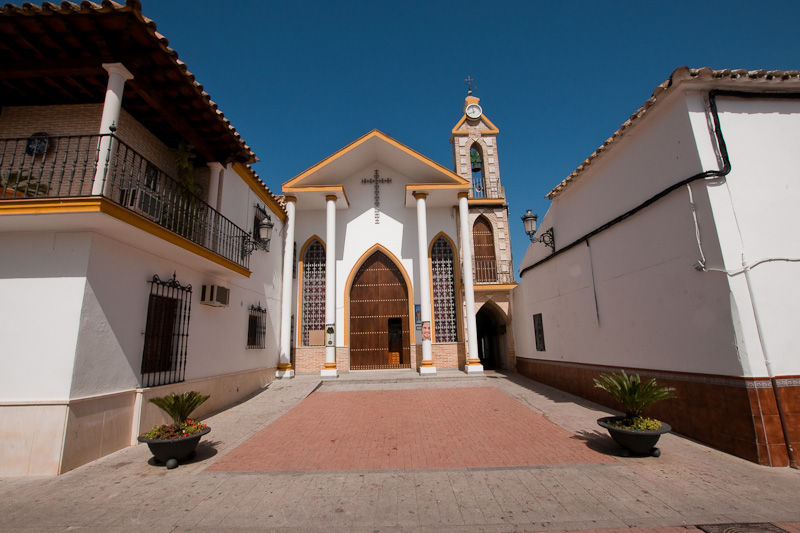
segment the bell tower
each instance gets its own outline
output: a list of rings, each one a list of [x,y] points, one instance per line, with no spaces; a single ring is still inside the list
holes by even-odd
[[[466,80],[469,88],[462,109],[463,115],[451,131],[450,142],[453,148],[454,172],[471,183],[468,199],[473,265],[473,275],[480,360],[485,368],[515,369],[513,338],[511,334],[511,316],[510,291],[516,286],[514,274],[508,223],[508,208],[500,177],[497,138],[499,130],[484,113],[478,97],[473,94],[472,78]]]

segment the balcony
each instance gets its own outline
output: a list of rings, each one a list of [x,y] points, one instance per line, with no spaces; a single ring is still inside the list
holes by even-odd
[[[506,284],[514,282],[513,274],[510,271],[506,272],[501,272],[497,260],[487,260],[477,259],[473,261],[473,278],[475,284]],[[510,269],[510,261],[505,261],[502,263],[507,263]]]
[[[249,234],[207,204],[203,200],[111,134],[99,135],[56,136],[0,139],[0,200],[56,198],[103,197],[172,232],[245,268],[249,268],[249,254],[244,253],[244,245],[249,238]]]

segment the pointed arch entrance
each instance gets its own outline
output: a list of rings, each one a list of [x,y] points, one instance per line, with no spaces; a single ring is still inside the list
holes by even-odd
[[[411,368],[409,298],[409,286],[399,266],[381,250],[375,250],[361,265],[352,280],[349,298],[349,308],[350,370]]]
[[[505,317],[501,310],[492,302],[486,302],[476,314],[476,322],[478,342],[478,351],[481,364],[487,369],[500,369],[507,368],[507,354],[506,323]]]

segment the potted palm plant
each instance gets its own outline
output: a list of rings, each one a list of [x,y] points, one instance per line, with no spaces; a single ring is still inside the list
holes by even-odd
[[[188,419],[192,412],[209,398],[209,395],[203,395],[194,390],[180,394],[172,393],[166,396],[153,398],[148,401],[159,407],[171,417],[173,424],[158,425],[146,433],[139,436],[138,441],[147,444],[156,461],[164,463],[168,469],[176,468],[180,462],[194,455],[194,451],[202,436],[210,433],[210,428],[205,424],[197,420]]]
[[[623,449],[624,455],[634,454],[660,456],[660,450],[654,446],[662,435],[672,430],[668,423],[642,416],[643,410],[663,400],[675,397],[675,389],[671,387],[659,386],[654,378],[644,383],[637,373],[629,376],[622,369],[621,374],[601,374],[600,379],[594,379],[595,386],[609,393],[623,409],[626,415],[600,418],[597,422],[600,426],[606,428],[611,436]]]

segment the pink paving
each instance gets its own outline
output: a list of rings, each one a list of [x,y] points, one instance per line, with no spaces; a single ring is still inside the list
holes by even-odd
[[[297,406],[211,466],[206,470],[242,472],[295,471],[395,470],[502,467],[615,462],[613,458],[594,451],[564,429],[492,387],[469,387],[401,390],[330,392],[315,392]]]

